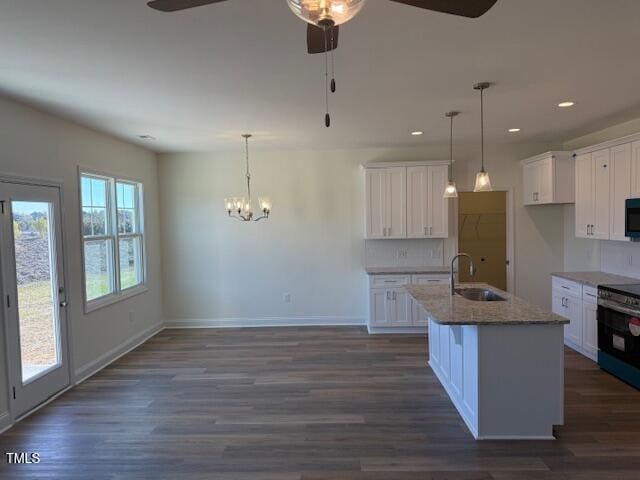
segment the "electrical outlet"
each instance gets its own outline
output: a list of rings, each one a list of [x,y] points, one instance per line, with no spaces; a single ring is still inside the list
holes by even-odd
[[[284,303],[291,303],[291,294],[289,293],[284,293],[283,295],[283,299]]]

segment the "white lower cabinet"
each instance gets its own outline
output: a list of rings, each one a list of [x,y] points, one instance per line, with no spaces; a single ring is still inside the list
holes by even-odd
[[[444,274],[422,274],[418,275],[370,275],[370,305],[369,328],[378,329],[387,327],[391,328],[422,327],[426,330],[428,323],[428,316],[424,310],[405,290],[404,286],[410,283],[415,284],[429,285],[448,284],[449,276]]]
[[[557,277],[552,277],[552,309],[554,313],[568,319],[570,323],[565,325],[564,334],[565,344],[575,350],[597,362],[598,341],[597,334],[597,289]]]

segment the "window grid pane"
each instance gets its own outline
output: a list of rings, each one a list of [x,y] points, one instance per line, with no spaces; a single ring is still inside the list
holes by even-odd
[[[140,196],[142,184],[100,175],[80,174],[81,197],[82,233],[84,240],[84,265],[86,301],[90,302],[141,285],[144,281],[144,240],[140,221],[142,204]]]

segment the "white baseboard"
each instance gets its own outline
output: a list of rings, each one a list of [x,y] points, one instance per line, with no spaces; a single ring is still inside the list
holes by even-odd
[[[164,326],[161,322],[148,328],[136,336],[126,341],[92,361],[75,370],[74,375],[74,384],[79,384],[116,360],[133,350],[164,329]]]
[[[7,411],[0,414],[0,434],[1,434],[13,426],[13,421],[12,423],[10,412]]]
[[[165,328],[233,328],[256,327],[278,327],[301,326],[355,326],[366,325],[366,319],[363,317],[340,317],[317,316],[313,317],[275,317],[253,318],[180,319],[174,319],[166,321]]]

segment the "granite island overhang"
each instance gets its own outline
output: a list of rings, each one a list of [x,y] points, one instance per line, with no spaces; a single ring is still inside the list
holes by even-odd
[[[504,301],[472,301],[457,294],[452,296],[448,286],[408,285],[405,290],[425,309],[429,318],[429,364],[440,381],[474,437],[478,439],[553,439],[553,426],[564,423],[564,325],[567,320],[510,294],[485,284],[459,284],[458,288],[485,288],[504,298]]]

